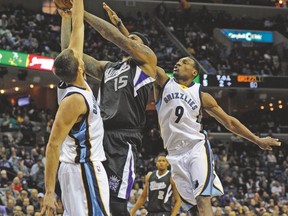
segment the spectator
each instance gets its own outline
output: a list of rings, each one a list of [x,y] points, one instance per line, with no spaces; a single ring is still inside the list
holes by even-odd
[[[20,130],[23,135],[22,141],[21,141],[23,145],[34,145],[35,143],[35,136],[33,130],[33,125],[30,120],[29,116],[25,116],[23,121],[20,125]]]
[[[31,190],[30,200],[30,204],[33,205],[35,210],[41,210],[40,208],[40,204],[38,196],[38,190],[34,188]]]
[[[0,215],[7,215],[6,208],[5,206],[1,205],[0,206]]]
[[[0,28],[2,29],[6,29],[6,28],[8,25],[7,15],[6,14],[2,14],[0,21]]]
[[[26,208],[26,215],[29,216],[34,216],[34,206],[32,205],[28,205]]]
[[[7,185],[9,181],[7,174],[7,171],[5,170],[1,170],[1,176],[0,183],[0,187],[6,187],[9,185]]]
[[[13,214],[13,210],[15,206],[15,200],[13,198],[9,198],[8,201],[7,206],[6,204],[7,208],[6,206],[6,212],[8,216],[12,216]]]
[[[22,210],[22,207],[18,205],[17,205],[14,207],[13,216],[24,216],[24,214]]]
[[[0,123],[2,131],[5,132],[10,132],[17,131],[19,127],[18,126],[17,122],[15,118],[11,117],[9,113],[5,113],[7,114],[4,114],[4,118],[3,119]]]
[[[21,183],[19,177],[15,177],[13,180],[12,185],[13,190],[15,190],[19,192],[22,191],[23,188]]]
[[[39,189],[37,190],[44,191],[44,166],[41,159],[38,159],[37,163],[36,163],[32,166],[30,175],[31,175],[33,183],[33,185]]]
[[[30,204],[30,199],[27,197],[26,197],[23,199],[22,208],[23,213],[27,214],[27,208]]]

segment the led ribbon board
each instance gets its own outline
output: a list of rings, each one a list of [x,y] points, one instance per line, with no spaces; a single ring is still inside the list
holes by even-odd
[[[54,59],[50,57],[37,55],[24,53],[17,52],[4,50],[0,50],[0,65],[5,65],[17,67],[26,68],[31,69],[48,71],[52,72],[53,70]]]
[[[273,32],[269,31],[257,31],[241,30],[223,29],[221,29],[224,35],[232,41],[235,42],[248,42],[267,43],[274,43]]]

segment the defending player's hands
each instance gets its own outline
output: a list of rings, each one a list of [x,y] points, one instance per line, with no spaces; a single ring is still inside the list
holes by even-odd
[[[117,26],[118,22],[121,21],[117,14],[104,2],[103,3],[103,7],[106,11],[108,15],[111,22],[116,26]]]
[[[46,193],[44,197],[43,204],[43,206],[41,210],[41,215],[52,216],[56,215],[54,214],[56,210],[56,209],[58,206],[53,193],[49,194]]]
[[[270,137],[263,137],[258,139],[256,144],[263,150],[272,150],[272,147],[277,146],[281,146],[281,142],[277,139]]]

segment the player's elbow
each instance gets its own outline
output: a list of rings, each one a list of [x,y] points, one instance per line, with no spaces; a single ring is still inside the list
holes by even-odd
[[[47,145],[47,151],[48,149],[55,150],[56,149],[60,149],[60,144],[57,142],[49,141]]]
[[[224,126],[229,130],[231,131],[235,131],[236,130],[238,125],[239,125],[238,122],[240,122],[236,119],[232,117],[226,122],[225,122]]]

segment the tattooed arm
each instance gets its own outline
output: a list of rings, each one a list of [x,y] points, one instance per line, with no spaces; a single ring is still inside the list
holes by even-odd
[[[102,37],[108,40],[113,43],[121,49],[128,53],[131,57],[137,61],[140,68],[148,75],[155,79],[157,58],[153,51],[148,47],[130,38],[123,35],[116,27],[104,20],[85,11],[84,15],[85,21],[89,23],[94,29],[100,33]]]

